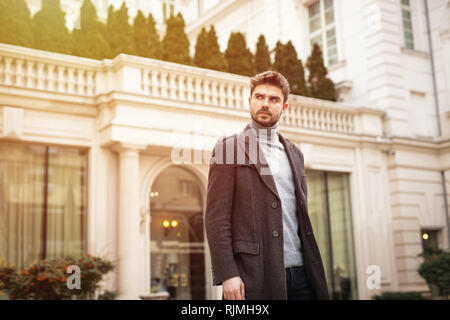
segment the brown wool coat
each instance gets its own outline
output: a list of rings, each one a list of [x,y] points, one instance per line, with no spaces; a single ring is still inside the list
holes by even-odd
[[[218,286],[231,277],[240,276],[244,282],[246,299],[252,300],[273,299],[287,299],[285,272],[283,250],[283,231],[281,203],[273,177],[263,172],[266,162],[264,158],[254,158],[255,152],[249,152],[249,141],[256,136],[248,124],[241,133],[220,139],[213,150],[209,172],[205,218],[205,227],[211,255],[213,284]],[[293,173],[296,193],[299,230],[305,267],[309,280],[318,299],[329,299],[329,295],[321,256],[314,236],[307,209],[307,190],[303,154],[296,146],[280,134],[280,140],[286,151]],[[235,160],[217,162],[222,151],[224,156]]]

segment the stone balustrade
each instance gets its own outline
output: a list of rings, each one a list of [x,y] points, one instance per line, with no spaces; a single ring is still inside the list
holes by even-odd
[[[357,110],[355,108],[339,106],[337,104],[325,101],[317,101],[317,99],[305,98],[307,97],[292,96],[289,100],[289,106],[284,117],[282,119],[281,124],[291,126],[331,132],[346,133],[350,134],[355,133],[355,118],[357,114]]]
[[[143,67],[142,72],[142,90],[144,94],[159,98],[166,98],[202,104],[225,107],[228,108],[243,109],[247,107],[248,103],[245,97],[248,96],[248,81],[228,81],[223,78],[205,75],[206,76],[193,76],[189,74],[178,73],[177,70],[161,70],[158,68],[152,69]]]
[[[0,44],[0,84],[2,85],[41,90],[70,94],[92,96],[96,95],[95,78],[99,68],[92,67],[97,63],[86,59],[25,48]],[[100,67],[100,63],[96,64]]]
[[[106,59],[102,61],[48,52],[15,46],[0,44],[0,86],[6,86],[93,97],[97,95],[114,91],[144,95],[164,101],[166,99],[227,109],[248,111],[249,78],[237,75],[209,70],[146,58],[124,55],[122,54],[111,60]],[[356,134],[365,132],[365,125],[371,121],[376,120],[375,129],[368,133],[377,135],[381,133],[382,121],[382,112],[366,108],[362,109],[337,103],[299,96],[291,95],[289,99],[289,108],[281,121],[281,125],[335,133]]]

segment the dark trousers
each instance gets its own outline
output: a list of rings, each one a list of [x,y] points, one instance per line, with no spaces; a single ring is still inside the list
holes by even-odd
[[[292,267],[286,268],[286,283],[288,300],[315,300],[316,297],[311,286],[306,273],[305,266],[300,266],[296,267]]]

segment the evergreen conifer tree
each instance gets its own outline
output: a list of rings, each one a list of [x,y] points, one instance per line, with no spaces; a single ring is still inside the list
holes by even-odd
[[[148,37],[149,53],[148,57],[150,58],[157,59],[161,59],[163,54],[162,49],[162,44],[156,28],[156,22],[153,17],[151,13],[149,13],[149,15],[147,19]]]
[[[285,45],[278,41],[276,45],[275,52],[275,60],[272,68],[285,76],[289,83],[291,88],[291,93],[299,95],[308,96],[309,94],[308,89],[306,85],[303,65],[301,60],[297,58],[297,53],[291,41],[290,41]]]
[[[228,67],[228,71],[232,73],[247,76],[253,76],[255,73],[255,69],[253,60],[253,56],[249,49],[247,48],[245,38],[243,34],[239,32],[231,33],[225,55],[227,61]]]
[[[279,41],[277,41],[275,49],[275,54],[274,61],[272,65],[272,69],[277,71],[281,73],[284,71],[284,48],[283,44]]]
[[[107,40],[111,49],[110,54],[110,58],[114,58],[116,56],[121,53],[130,54],[135,54],[133,33],[132,28],[129,23],[128,9],[126,6],[125,2],[123,2],[119,10],[115,11],[111,4],[108,9],[107,26]]]
[[[208,34],[204,26],[201,30],[197,37],[195,48],[194,61],[194,65],[203,68],[207,68],[208,62],[207,64],[208,54]]]
[[[147,24],[147,20],[140,9],[134,19],[133,26],[133,31],[135,51],[136,55],[143,57],[150,57],[149,34],[149,29]]]
[[[41,8],[33,17],[34,43],[34,47],[38,49],[68,54],[71,54],[72,48],[71,38],[68,30],[65,24],[65,14],[60,5],[60,0],[42,0],[42,4]]]
[[[226,58],[225,60],[224,54],[220,51],[220,47],[218,41],[217,35],[215,29],[212,24],[208,33],[208,47],[207,49],[210,55],[209,60],[209,64],[208,68],[219,71],[227,71],[228,68]]]
[[[256,46],[255,60],[255,64],[256,72],[259,73],[269,70],[271,63],[270,56],[267,44],[266,43],[264,35],[260,35]]]
[[[80,12],[80,29],[74,29],[72,33],[72,37],[74,45],[72,53],[75,55],[95,59],[102,59],[110,57],[109,49],[110,51],[109,45],[104,36],[102,30],[104,26],[98,19],[96,9],[90,0],[84,0]]]
[[[185,23],[181,13],[176,16],[171,15],[166,21],[166,32],[162,42],[163,52],[163,60],[182,64],[191,65],[191,58],[189,54],[189,41],[184,29],[185,29]]]
[[[198,35],[195,49],[194,64],[199,67],[215,70],[222,71],[227,71],[227,66],[226,61],[223,55],[220,51],[217,36],[215,31],[214,26],[211,26],[208,33],[204,27]]]
[[[302,62],[297,56],[297,53],[291,41],[287,41],[289,42],[283,47],[284,55],[283,63],[284,65],[284,69],[282,73],[286,78],[289,82],[291,87],[291,93],[304,96],[308,96],[308,90],[306,84],[304,70]]]
[[[152,58],[157,59],[161,59],[162,55],[162,48],[160,39],[156,29],[156,23],[151,13],[149,15],[146,19],[141,10],[139,10],[134,20],[133,27],[134,42],[137,55],[144,57]]]
[[[0,43],[4,43],[27,47],[33,47],[33,31],[32,22],[29,9],[25,1],[26,0],[0,0]]]
[[[336,91],[335,86],[331,79],[327,78],[328,71],[324,64],[323,57],[321,50],[318,44],[315,43],[312,50],[311,55],[308,57],[306,65],[309,71],[308,81],[310,89],[311,96],[315,98],[333,101],[337,101],[338,96]]]

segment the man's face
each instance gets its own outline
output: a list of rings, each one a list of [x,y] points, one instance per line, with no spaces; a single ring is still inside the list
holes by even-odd
[[[282,113],[288,108],[288,104],[283,102],[283,94],[282,89],[276,86],[268,84],[262,84],[255,87],[253,91],[252,95],[249,99],[250,109],[251,115],[254,120],[263,126],[270,127],[274,125],[278,122],[280,118]]]

